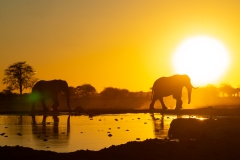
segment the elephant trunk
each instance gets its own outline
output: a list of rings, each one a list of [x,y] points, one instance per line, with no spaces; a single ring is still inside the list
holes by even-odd
[[[69,98],[70,100],[70,95],[69,90],[66,91],[67,101],[67,105],[69,109],[69,112],[71,110],[70,107]]]
[[[191,102],[191,95],[193,86],[190,84],[191,85],[187,86],[186,87],[188,91],[188,104],[192,103]]]
[[[64,88],[63,91],[65,92],[67,100],[67,105],[70,112],[70,109],[71,111],[69,102],[70,96],[70,92],[68,88],[68,86]]]

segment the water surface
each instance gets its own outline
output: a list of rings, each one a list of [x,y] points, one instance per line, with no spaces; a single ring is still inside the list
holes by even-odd
[[[110,114],[95,116],[91,118],[85,115],[79,116],[60,115],[56,116],[46,116],[40,115],[36,116],[4,115],[0,115],[0,146],[15,146],[17,145],[32,148],[38,150],[49,150],[59,152],[72,152],[78,150],[97,150],[114,145],[124,144],[130,141],[141,141],[152,138],[167,138],[168,129],[170,124],[173,119],[177,118],[177,116],[163,116],[159,114],[148,114],[140,113],[138,114]]]

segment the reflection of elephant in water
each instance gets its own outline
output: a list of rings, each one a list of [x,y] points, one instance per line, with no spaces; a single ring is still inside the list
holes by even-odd
[[[181,101],[182,93],[182,88],[185,86],[187,88],[188,92],[188,103],[192,102],[191,101],[191,92],[193,87],[190,81],[191,81],[189,77],[186,75],[174,75],[170,77],[162,77],[156,80],[153,85],[152,89],[152,93],[153,95],[151,104],[149,109],[154,109],[154,104],[157,99],[159,99],[164,110],[168,109],[165,105],[163,100],[163,96],[164,97],[172,95],[175,100],[176,98],[176,109],[181,109],[182,107],[182,99]]]
[[[57,107],[59,106],[58,97],[58,95],[61,91],[65,93],[67,98],[67,105],[70,111],[69,98],[69,90],[67,82],[63,80],[54,80],[48,81],[40,80],[42,81],[38,81],[34,86],[33,85],[31,98],[32,102],[32,109],[33,113],[35,110],[35,106],[36,102],[40,100],[42,104],[43,108],[44,111],[48,111],[48,108],[46,107],[45,100],[49,99],[47,98],[52,98],[53,102],[53,107],[52,105],[53,111],[58,111]]]
[[[69,140],[70,130],[70,115],[68,115],[67,120],[67,122],[62,122],[61,121],[61,126],[59,123],[60,119],[62,119],[63,120],[65,116],[60,116],[63,118],[60,118],[56,115],[54,115],[52,116],[53,122],[51,122],[47,121],[47,119],[48,115],[44,114],[42,117],[42,122],[39,123],[38,121],[41,116],[39,115],[35,116],[33,113],[32,118],[32,129],[33,137],[40,140],[42,139],[46,142],[48,138],[50,141],[50,143],[54,143],[54,146],[56,143],[63,143],[67,144]],[[58,140],[61,139],[61,141],[60,142],[56,142],[56,140]],[[66,123],[66,125],[62,125],[65,124]]]
[[[155,116],[154,113],[151,113],[150,117],[151,116],[154,128],[155,139],[156,138],[158,138],[163,139],[167,137],[165,137],[166,133],[165,135],[166,130],[164,130],[164,115],[160,115],[162,116],[160,118],[156,118],[156,114]]]

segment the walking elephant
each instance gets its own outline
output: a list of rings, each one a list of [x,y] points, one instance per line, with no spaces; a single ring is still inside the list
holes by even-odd
[[[57,112],[58,111],[57,107],[59,106],[58,95],[60,92],[64,92],[66,95],[67,105],[70,112],[69,97],[69,90],[67,82],[63,80],[49,80],[51,81],[40,80],[33,86],[32,91],[31,97],[32,103],[32,112],[35,112],[35,105],[37,101],[41,101],[43,108],[44,112],[48,111],[48,108],[46,107],[45,100],[52,98],[53,102],[53,107],[52,105],[53,111]]]
[[[192,88],[194,88],[191,83],[191,81],[188,75],[172,75],[174,76],[166,77],[162,77],[156,80],[153,85],[152,90],[152,101],[149,109],[154,109],[154,103],[158,98],[161,103],[163,111],[168,109],[165,105],[163,99],[163,97],[166,97],[172,95],[175,100],[176,98],[176,110],[178,110],[182,108],[182,99],[181,101],[182,94],[182,90],[184,86],[187,88],[188,92],[188,105],[191,101],[191,96]]]

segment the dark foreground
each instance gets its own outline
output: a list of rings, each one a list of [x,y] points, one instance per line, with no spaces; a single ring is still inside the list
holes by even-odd
[[[48,151],[37,151],[29,148],[19,147],[0,147],[0,151],[1,159],[57,159],[55,160],[64,159],[82,159],[86,160],[91,159],[137,159],[147,159],[151,160],[160,159],[198,159],[239,159],[240,155],[239,149],[240,147],[240,139],[212,139],[192,140],[174,141],[154,139],[150,139],[142,142],[129,142],[125,144],[117,146],[112,146],[108,148],[97,151],[84,151],[82,150],[74,152],[68,153],[59,153]]]

